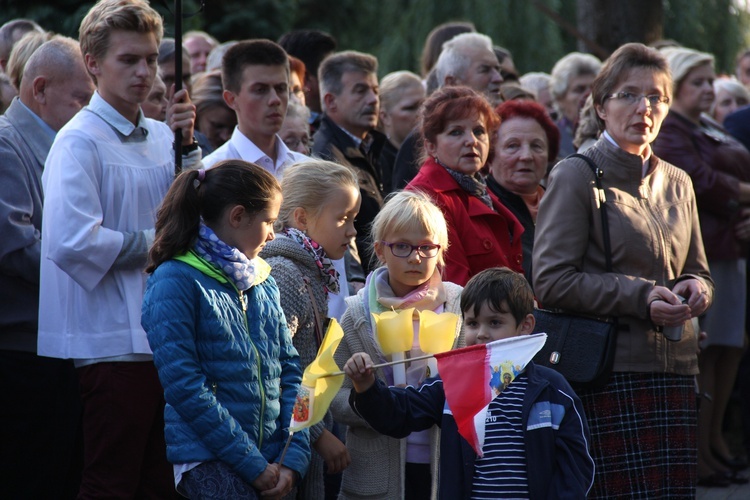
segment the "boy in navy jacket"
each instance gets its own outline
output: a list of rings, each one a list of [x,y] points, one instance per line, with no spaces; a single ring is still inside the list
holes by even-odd
[[[436,424],[441,427],[441,452],[439,498],[450,499],[500,498],[505,497],[541,499],[556,498],[585,498],[593,483],[594,463],[588,451],[589,433],[581,402],[563,376],[553,370],[530,363],[490,404],[486,414],[485,439],[480,458],[459,432],[445,397],[440,377],[428,380],[420,389],[388,387],[374,377],[371,358],[365,353],[355,353],[343,368],[354,384],[350,397],[351,407],[379,432],[400,439],[413,432],[427,429]],[[461,298],[466,345],[473,345],[531,333],[534,327],[533,293],[523,276],[506,268],[493,268],[478,273],[467,284]]]

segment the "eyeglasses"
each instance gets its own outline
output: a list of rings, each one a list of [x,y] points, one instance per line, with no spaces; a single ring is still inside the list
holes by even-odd
[[[669,104],[670,100],[668,96],[656,94],[648,95],[638,94],[622,91],[605,96],[605,99],[612,99],[621,100],[630,105],[634,105],[640,102],[644,97],[647,101],[649,106],[653,108],[660,104]]]
[[[440,245],[431,244],[413,245],[407,243],[401,242],[390,243],[382,240],[383,244],[390,248],[391,253],[396,257],[403,258],[407,258],[415,251],[417,251],[418,255],[423,258],[433,258],[437,255],[441,247]]]

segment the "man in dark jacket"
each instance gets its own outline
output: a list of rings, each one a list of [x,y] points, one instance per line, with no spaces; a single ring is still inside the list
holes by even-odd
[[[379,109],[377,70],[377,60],[372,55],[351,51],[346,51],[331,55],[323,61],[319,70],[320,93],[325,114],[314,137],[312,154],[353,168],[358,177],[362,199],[361,208],[355,224],[357,231],[356,243],[365,271],[369,271],[371,260],[369,226],[382,205],[384,193],[382,182],[383,175],[378,160],[383,146],[387,139],[384,135],[374,130],[377,124]]]

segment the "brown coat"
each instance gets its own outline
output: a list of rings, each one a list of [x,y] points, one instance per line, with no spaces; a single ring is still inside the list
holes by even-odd
[[[647,296],[655,285],[672,288],[678,280],[694,277],[703,281],[713,295],[713,287],[703,246],[694,192],[689,175],[652,155],[647,175],[642,178],[642,159],[628,153],[602,138],[585,153],[603,170],[602,183],[606,196],[612,247],[613,273],[606,273],[602,229],[595,196],[594,177],[588,165],[581,159],[562,160],[551,172],[548,186],[539,208],[533,254],[534,289],[543,306],[599,316],[617,316],[622,327],[619,333],[614,368],[615,372],[664,372],[686,375],[697,374],[697,341],[690,322],[686,323],[682,341],[670,342],[653,329],[647,318]]]

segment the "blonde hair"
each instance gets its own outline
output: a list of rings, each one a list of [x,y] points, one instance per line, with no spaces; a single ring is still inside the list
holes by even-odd
[[[46,42],[52,39],[54,33],[48,32],[42,32],[32,31],[27,33],[16,43],[11,51],[7,66],[7,73],[13,86],[20,93],[21,83],[27,63],[36,50]]]
[[[427,194],[419,191],[398,191],[388,196],[383,206],[372,222],[371,235],[374,255],[374,242],[383,241],[388,234],[395,233],[425,232],[434,237],[440,247],[437,258],[438,264],[441,268],[445,265],[444,255],[448,247],[448,235],[447,224],[441,210],[435,205]]]
[[[294,210],[300,206],[315,217],[319,214],[322,208],[330,198],[334,191],[340,188],[352,187],[359,191],[359,185],[355,173],[349,168],[330,161],[314,159],[297,163],[285,169],[281,183],[283,199],[277,220],[273,227],[277,232],[292,225],[294,218]]]
[[[161,16],[144,0],[102,0],[91,8],[82,21],[79,28],[79,40],[83,56],[90,54],[97,60],[103,59],[108,50],[111,31],[119,30],[142,33],[153,33],[156,37],[156,44],[160,44],[163,34],[163,24]]]
[[[387,74],[380,82],[379,91],[380,105],[381,109],[388,111],[397,104],[399,100],[403,95],[406,90],[414,87],[423,88],[421,79],[416,74],[409,71],[402,70]]]
[[[710,54],[687,48],[681,47],[669,47],[661,50],[669,65],[672,77],[673,91],[676,94],[682,82],[692,70],[700,66],[707,65],[713,67],[714,61],[714,57]]]

